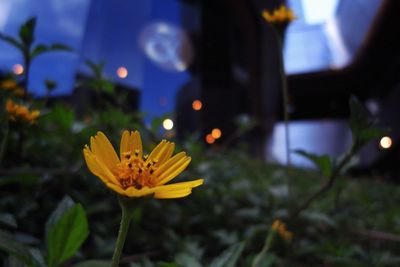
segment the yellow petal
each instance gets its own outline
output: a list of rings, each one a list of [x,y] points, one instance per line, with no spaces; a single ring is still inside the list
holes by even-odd
[[[190,194],[193,188],[201,185],[205,181],[202,179],[198,179],[193,181],[183,182],[167,185],[159,186],[154,188],[155,192],[154,197],[157,198],[177,198],[184,197]]]
[[[191,160],[191,158],[189,157],[184,157],[173,165],[171,166],[157,178],[157,185],[162,185],[168,182],[180,174],[189,164]]]
[[[180,152],[168,160],[163,164],[159,166],[157,170],[154,172],[154,176],[159,176],[164,172],[168,170],[169,168],[175,164],[180,160],[186,157],[186,153],[184,152]]]
[[[90,152],[88,147],[86,146],[83,150],[84,157],[87,165],[89,169],[92,173],[100,178],[104,182],[108,182],[108,180],[103,177],[103,173],[102,172],[98,166],[92,155],[89,154],[92,152]]]
[[[180,190],[188,188],[193,188],[202,185],[204,181],[203,179],[197,179],[197,180],[182,182],[165,185],[158,186],[154,187],[155,192],[170,191]]]
[[[192,192],[191,188],[186,188],[188,189],[177,190],[171,191],[167,191],[155,192],[154,197],[155,198],[161,199],[165,199],[180,198],[188,196]]]
[[[153,194],[155,188],[152,188],[144,187],[140,189],[137,189],[133,187],[129,187],[129,188],[125,190],[125,192],[126,196],[131,197],[141,197],[147,195]]]
[[[123,158],[123,154],[127,152],[132,152],[133,146],[133,137],[131,137],[131,135],[129,131],[125,130],[122,135],[120,145],[120,157],[121,161]]]
[[[92,173],[99,177],[103,182],[108,183],[113,183],[117,185],[119,185],[119,183],[117,179],[116,178],[106,166],[100,162],[99,161],[94,153],[90,151],[88,147],[85,147],[84,152],[85,159],[89,169]]]
[[[160,154],[160,151],[162,154],[162,152],[166,147],[168,143],[166,140],[162,140],[152,151],[148,157],[145,163],[145,165],[149,162],[154,161],[152,160],[157,159],[157,161]]]
[[[142,142],[141,140],[140,133],[137,131],[133,131],[135,132],[131,132],[131,136],[133,137],[133,151],[139,150],[139,157],[141,158],[143,154]]]
[[[91,137],[91,149],[92,151],[100,162],[101,163],[105,164],[106,167],[111,170],[112,169],[119,163],[119,159],[112,145],[108,139],[102,132],[98,132],[96,136],[95,137]]]
[[[175,148],[175,144],[171,142],[167,142],[169,143],[165,146],[165,148],[159,156],[158,161],[156,166],[160,166],[166,162],[172,155]]]
[[[133,131],[129,132],[128,130],[124,131],[121,139],[120,148],[120,158],[122,159],[124,153],[129,152],[135,153],[136,150],[139,151],[139,157],[142,157],[142,144],[140,136],[140,133],[137,131]]]
[[[31,112],[31,116],[34,120],[35,119],[40,115],[40,111],[38,110],[32,110]]]
[[[119,186],[112,183],[106,183],[107,187],[108,187],[114,191],[121,195],[127,196],[126,191],[125,191]]]
[[[263,14],[264,19],[269,22],[273,21],[273,16],[267,11],[263,11],[262,16]]]

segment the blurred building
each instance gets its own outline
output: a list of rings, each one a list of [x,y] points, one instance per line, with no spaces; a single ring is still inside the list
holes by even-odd
[[[37,43],[62,42],[74,48],[75,53],[52,53],[37,59],[33,62],[30,89],[39,96],[45,94],[44,79],[54,79],[59,85],[53,94],[59,96],[71,94],[77,77],[90,74],[84,63],[87,58],[95,62],[105,61],[104,76],[127,90],[136,90],[132,104],[152,117],[175,111],[176,129],[179,138],[195,132],[200,133],[203,139],[215,127],[223,132],[217,143],[232,140],[237,128],[236,120],[239,115],[246,114],[258,122],[257,126],[239,140],[248,142],[254,154],[284,163],[285,154],[282,130],[282,106],[279,71],[277,67],[280,52],[272,28],[261,17],[261,10],[279,7],[285,1],[273,0],[216,0],[212,1],[190,0],[88,0],[63,2],[58,0],[21,1],[1,0],[0,5],[0,32],[17,35],[19,25],[32,16],[38,16]],[[397,156],[400,126],[397,118],[400,83],[399,77],[398,20],[399,0],[288,0],[287,4],[294,10],[297,18],[288,28],[285,36],[284,61],[289,83],[291,127],[291,147],[305,149],[320,154],[325,153],[336,156],[344,152],[351,140],[345,121],[349,114],[348,101],[350,95],[356,95],[387,125],[392,128],[393,147],[382,151],[377,141],[368,148],[362,158],[366,165],[378,163],[387,156],[393,159],[392,152]],[[21,57],[16,50],[1,41],[0,63],[2,68],[9,69],[21,62]],[[301,159],[294,157],[295,164],[307,164]],[[121,68],[125,70],[124,75],[119,72]]]

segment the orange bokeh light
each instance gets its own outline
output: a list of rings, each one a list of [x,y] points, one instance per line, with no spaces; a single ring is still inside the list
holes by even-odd
[[[127,77],[128,75],[128,70],[124,67],[119,67],[117,70],[117,74],[119,78],[123,79]]]
[[[214,139],[219,139],[222,135],[222,133],[220,129],[218,128],[214,128],[211,133],[211,134]]]
[[[22,65],[20,64],[14,64],[12,69],[13,69],[14,74],[19,75],[21,75],[24,71],[24,69]]]
[[[197,111],[201,110],[202,106],[202,102],[199,100],[194,100],[192,103],[192,108]]]
[[[205,139],[208,144],[213,144],[215,142],[215,138],[210,134],[207,134]]]

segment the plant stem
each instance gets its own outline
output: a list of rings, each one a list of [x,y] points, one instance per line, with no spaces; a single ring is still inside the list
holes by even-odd
[[[283,99],[283,112],[284,118],[285,134],[285,138],[286,156],[287,166],[291,167],[290,148],[290,144],[289,123],[290,119],[289,112],[289,96],[287,79],[284,67],[283,46],[283,33],[281,34],[277,33],[278,44],[279,54],[279,61],[280,59],[279,66],[281,79],[281,83]]]
[[[9,132],[9,123],[7,119],[6,121],[6,125],[4,134],[3,139],[1,143],[0,152],[0,167],[2,164],[3,159],[7,146],[7,144]]]
[[[25,74],[24,85],[25,94],[24,95],[24,99],[27,99],[28,93],[29,80],[30,72],[30,67],[31,61],[29,49],[31,48],[27,48],[27,50],[23,52],[24,60],[24,65],[25,71],[24,69]]]
[[[263,257],[268,251],[270,248],[272,244],[276,234],[276,232],[275,230],[271,230],[267,237],[263,247],[261,251],[256,255],[252,262],[252,267],[256,267],[260,264]]]
[[[348,163],[354,154],[355,153],[354,146],[339,163],[333,170],[327,182],[317,191],[306,200],[292,215],[292,219],[295,219],[301,212],[309,207],[311,203],[322,195],[330,189],[334,184],[336,180],[344,166]]]
[[[119,196],[119,201],[122,212],[122,214],[119,231],[118,236],[116,241],[114,253],[112,259],[112,267],[118,267],[120,259],[124,245],[129,227],[130,222],[132,218],[133,214],[130,209],[126,202],[120,197]]]

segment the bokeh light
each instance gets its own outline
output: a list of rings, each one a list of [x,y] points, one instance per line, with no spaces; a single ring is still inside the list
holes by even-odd
[[[169,130],[171,130],[173,128],[174,124],[172,120],[170,119],[166,119],[162,122],[164,123],[162,124],[164,129]]]
[[[222,135],[222,133],[220,129],[218,128],[214,128],[211,133],[211,134],[214,139],[219,139]]]
[[[199,100],[194,100],[192,103],[192,108],[197,111],[201,110],[202,106],[202,102]]]
[[[119,67],[117,70],[117,76],[122,79],[126,78],[128,75],[128,70],[124,67]]]
[[[207,134],[205,139],[208,144],[213,144],[215,142],[215,138],[210,134]]]
[[[184,29],[165,22],[155,22],[157,23],[152,23],[143,28],[140,34],[140,38],[139,42],[141,47],[148,58],[158,66],[165,70],[181,72],[186,71],[193,61],[193,46],[189,37]]]
[[[12,68],[13,69],[13,73],[17,75],[21,75],[24,71],[24,67],[20,64],[14,64]]]
[[[392,142],[393,143],[391,138],[387,136],[385,136],[381,138],[379,143],[381,148],[384,149],[388,149],[392,146]]]

